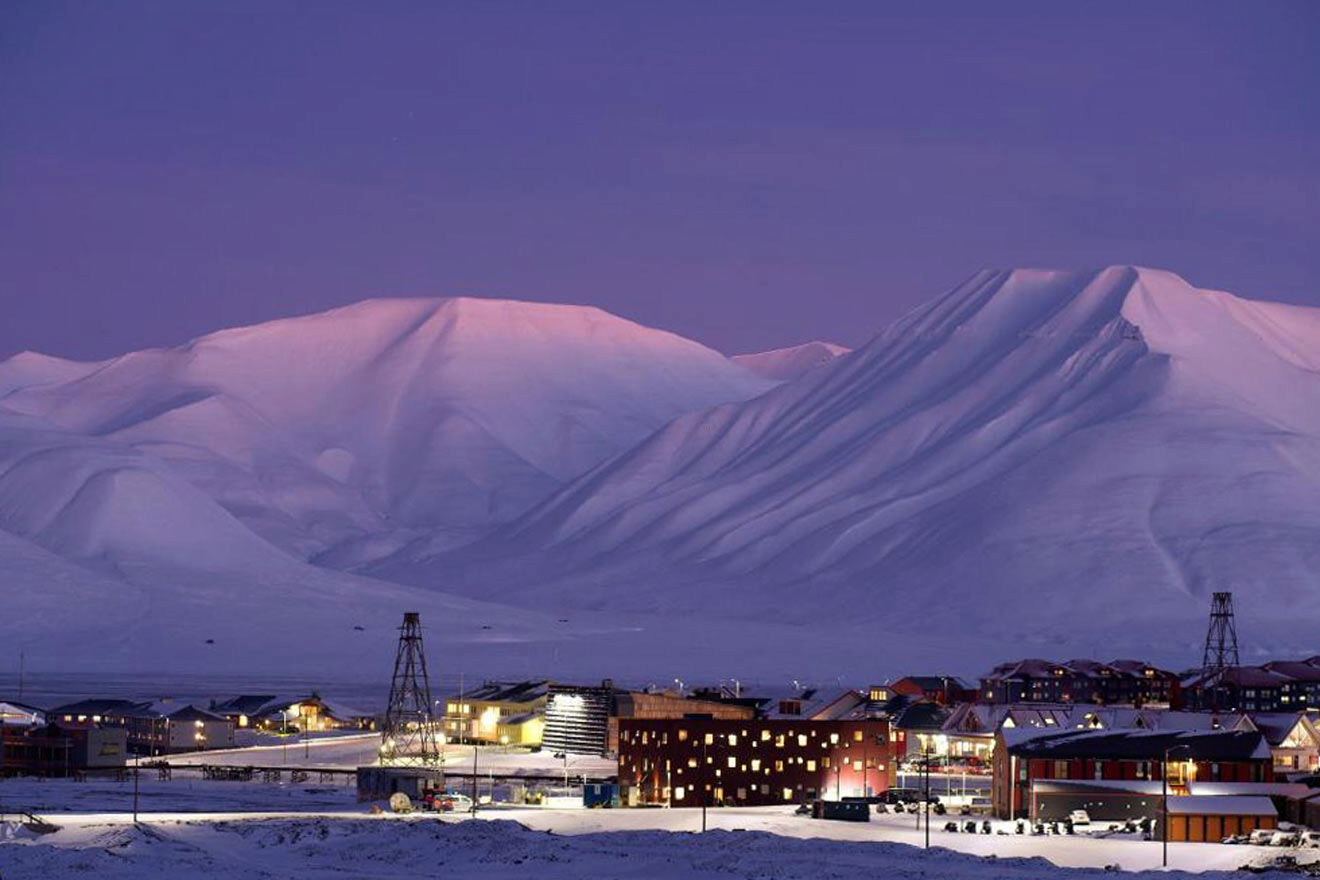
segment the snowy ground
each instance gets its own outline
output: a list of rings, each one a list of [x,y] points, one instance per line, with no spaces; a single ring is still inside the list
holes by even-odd
[[[199,764],[274,767],[282,766],[351,769],[376,762],[381,738],[378,732],[302,740],[295,735],[280,743],[224,750],[216,750],[167,756],[171,765],[195,765]],[[534,752],[495,746],[482,746],[477,757],[478,773],[558,775],[565,770],[565,763],[548,751]],[[613,777],[617,771],[617,764],[612,760],[586,756],[570,756],[566,765],[570,776]],[[455,773],[471,773],[473,764],[473,746],[448,745],[444,748],[446,767]]]
[[[1078,870],[1059,865],[1117,863],[1128,869],[1146,870],[1158,864],[1158,843],[1075,840],[1057,841],[1048,861],[1037,857],[1042,841],[942,836],[937,843],[978,843],[993,860],[937,847],[928,852],[902,843],[900,830],[885,823],[870,826],[808,820],[777,809],[710,811],[711,833],[693,834],[653,829],[660,825],[688,831],[696,828],[700,813],[680,810],[556,811],[520,810],[487,814],[488,821],[321,816],[234,819],[220,815],[181,821],[156,818],[137,827],[121,818],[94,817],[62,822],[61,831],[37,837],[13,826],[0,827],[0,865],[7,880],[93,874],[102,878],[253,877],[323,877],[394,878],[405,876],[582,878],[827,878],[888,877],[992,880],[1095,877],[1104,873],[1094,868]],[[1171,846],[1171,863],[1217,876],[1268,854],[1252,848],[1188,844]]]

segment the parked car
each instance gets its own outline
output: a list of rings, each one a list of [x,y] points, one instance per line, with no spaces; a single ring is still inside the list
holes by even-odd
[[[1254,845],[1269,845],[1275,833],[1274,829],[1256,829],[1251,832],[1248,839],[1248,843]]]
[[[1071,811],[1069,818],[1073,825],[1091,825],[1091,819],[1086,810],[1079,809]]]
[[[1276,830],[1269,841],[1269,845],[1279,847],[1289,847],[1296,846],[1299,842],[1299,833],[1292,831],[1286,831]]]
[[[1300,833],[1299,838],[1299,846],[1315,848],[1320,848],[1320,831],[1305,831]]]
[[[459,793],[447,793],[436,794],[432,800],[432,809],[439,812],[468,812],[472,810],[473,802],[469,796]]]
[[[900,788],[890,788],[885,791],[880,802],[890,805],[894,805],[910,803],[914,803],[920,800],[920,792],[914,789]]]

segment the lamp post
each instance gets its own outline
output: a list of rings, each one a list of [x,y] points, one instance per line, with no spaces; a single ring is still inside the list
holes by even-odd
[[[1189,760],[1191,756],[1189,744],[1178,744],[1165,749],[1163,753],[1163,760],[1161,768],[1162,786],[1162,809],[1160,822],[1161,826],[1162,850],[1162,867],[1168,867],[1168,767],[1170,755],[1174,752],[1180,750],[1188,750]]]
[[[702,803],[702,832],[704,833],[707,829],[707,803],[709,796],[707,792],[708,767],[707,760],[707,743],[705,735],[703,733],[702,746],[701,801]]]

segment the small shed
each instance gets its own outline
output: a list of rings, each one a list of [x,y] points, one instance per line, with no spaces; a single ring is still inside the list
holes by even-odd
[[[444,791],[444,773],[439,769],[422,767],[388,766],[365,766],[356,768],[357,801],[362,802],[387,800],[395,793],[402,792],[414,801],[421,801],[427,792]]]
[[[1172,841],[1193,842],[1218,842],[1229,835],[1246,834],[1258,829],[1268,829],[1278,827],[1278,813],[1270,797],[1255,795],[1207,795],[1203,796],[1169,796],[1168,801],[1168,839]]]

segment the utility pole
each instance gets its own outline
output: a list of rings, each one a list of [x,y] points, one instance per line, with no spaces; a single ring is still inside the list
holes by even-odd
[[[476,813],[478,793],[477,786],[477,777],[478,769],[477,765],[479,749],[479,745],[474,736],[473,749],[472,792],[472,801],[471,812],[474,817]]]
[[[135,759],[134,766],[134,785],[133,808],[133,820],[134,824],[138,824],[139,790],[140,759]]]
[[[707,781],[709,777],[707,758],[707,743],[705,734],[703,734],[702,747],[702,772],[701,776],[702,792],[701,798],[702,804],[702,833],[706,832],[707,828],[707,802],[709,797]]]
[[[929,745],[923,753],[924,799],[925,825],[925,848],[929,850],[930,842],[930,758]]]

